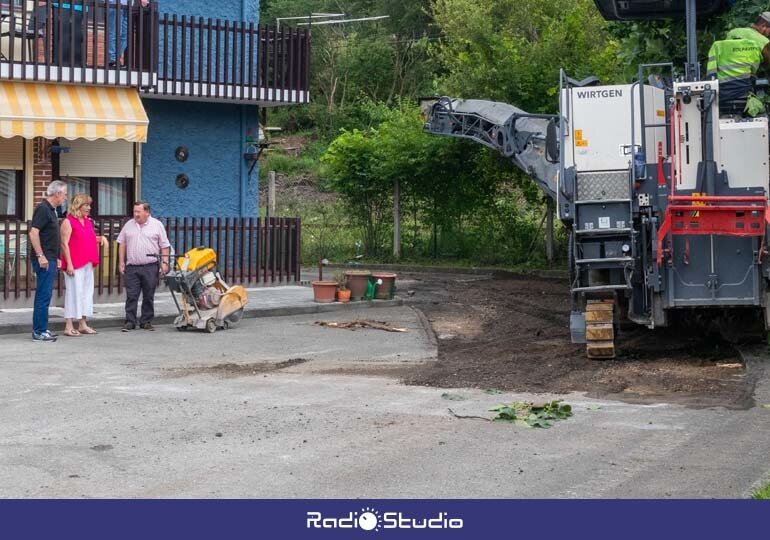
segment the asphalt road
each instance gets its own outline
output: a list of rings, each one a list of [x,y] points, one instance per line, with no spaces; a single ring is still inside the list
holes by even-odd
[[[358,312],[245,320],[239,329],[214,334],[182,333],[160,326],[155,332],[102,330],[98,336],[63,339],[54,344],[32,343],[27,334],[0,337],[0,497],[247,497],[370,498],[689,497],[745,497],[761,482],[770,480],[770,407],[770,374],[763,356],[749,357],[752,373],[757,376],[756,407],[748,410],[692,409],[670,404],[639,405],[593,400],[583,396],[493,395],[480,390],[409,387],[388,376],[371,375],[379,369],[436,359],[435,343],[416,312],[406,306]],[[575,416],[543,431],[476,419],[459,419],[452,415],[490,416],[486,409],[498,402],[560,398],[575,406]],[[359,317],[388,321],[408,329],[407,333],[321,328],[316,320],[345,320]]]

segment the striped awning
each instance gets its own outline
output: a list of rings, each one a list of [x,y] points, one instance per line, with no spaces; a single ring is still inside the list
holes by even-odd
[[[6,138],[19,136],[29,139],[37,137],[93,140],[104,139],[109,141],[122,140],[133,142],[146,142],[148,119],[136,89],[130,88],[86,86],[5,81],[0,83],[0,136]]]

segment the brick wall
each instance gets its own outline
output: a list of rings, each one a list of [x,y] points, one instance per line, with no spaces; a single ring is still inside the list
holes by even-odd
[[[105,32],[102,25],[96,31],[96,67],[104,67],[105,53]],[[94,30],[90,27],[87,31],[87,36],[84,53],[87,67],[94,67],[93,55],[94,35]],[[37,63],[46,64],[46,57],[45,50],[47,41],[39,38],[36,42],[36,47]],[[54,63],[56,60],[53,55],[53,44],[49,42],[49,57]],[[18,48],[21,44],[17,45],[17,51],[15,54],[16,60],[21,60],[21,55]],[[65,64],[69,61],[64,58]]]
[[[105,33],[102,27],[97,30],[96,53],[96,63],[97,67],[104,67],[105,51]],[[93,30],[89,28],[88,33],[86,51],[86,64],[89,68],[94,66],[93,57]]]
[[[35,138],[33,142],[33,205],[37,205],[46,195],[46,190],[52,179],[52,173],[51,154],[50,149],[52,141],[41,138]]]

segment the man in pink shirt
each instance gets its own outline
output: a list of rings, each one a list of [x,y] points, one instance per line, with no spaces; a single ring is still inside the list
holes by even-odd
[[[170,245],[165,228],[161,222],[150,215],[151,208],[148,202],[137,201],[133,208],[134,219],[127,222],[122,229],[117,240],[119,244],[118,256],[119,270],[124,276],[127,296],[125,306],[126,319],[122,331],[126,332],[134,329],[138,326],[146,330],[154,330],[151,323],[154,316],[154,296],[159,280],[159,275],[169,272],[169,259]],[[141,316],[137,320],[137,305],[141,293],[142,299]],[[160,265],[158,258],[160,253]]]

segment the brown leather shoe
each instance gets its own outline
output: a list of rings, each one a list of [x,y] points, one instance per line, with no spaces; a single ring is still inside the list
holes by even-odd
[[[142,323],[140,326],[141,329],[150,331],[154,331],[154,328],[151,323],[147,322],[148,323]]]

